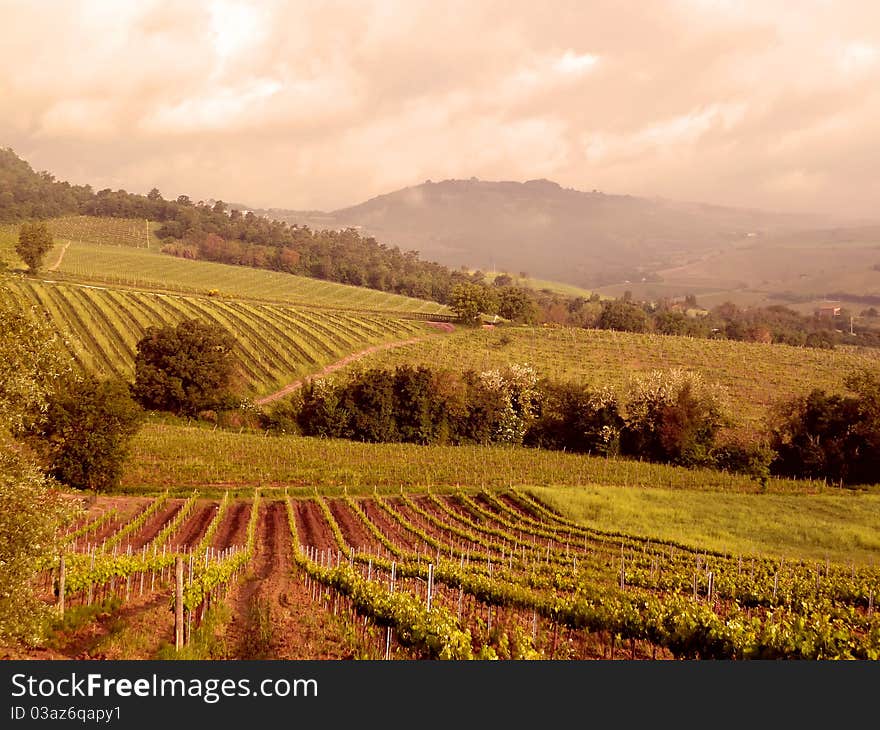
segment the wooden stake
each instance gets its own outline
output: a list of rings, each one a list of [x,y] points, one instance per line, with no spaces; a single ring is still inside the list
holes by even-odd
[[[63,617],[65,609],[65,594],[66,572],[66,562],[65,555],[62,553],[60,557],[59,572],[58,603],[58,608],[61,615]]]
[[[184,570],[182,556],[177,556],[175,562],[175,648],[179,651],[183,646],[183,576]]]

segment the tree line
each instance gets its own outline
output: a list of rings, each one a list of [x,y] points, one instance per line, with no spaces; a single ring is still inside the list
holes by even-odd
[[[722,387],[705,381],[699,373],[681,370],[657,371],[637,378],[624,400],[609,390],[578,383],[549,381],[524,364],[482,372],[457,372],[404,365],[393,370],[378,368],[357,372],[340,381],[315,379],[264,416],[263,428],[312,436],[376,442],[406,442],[424,444],[505,444],[638,459],[684,466],[715,468],[747,474],[764,483],[770,475],[824,479],[837,484],[880,483],[880,372],[862,371],[850,375],[845,382],[851,396],[830,395],[821,390],[776,403],[762,432],[747,443],[728,434],[733,421],[728,397]]]

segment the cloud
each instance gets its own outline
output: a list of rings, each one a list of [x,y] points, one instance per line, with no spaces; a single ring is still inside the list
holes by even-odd
[[[803,0],[795,14],[786,0],[667,0],[655,3],[565,0],[536,4],[527,0],[410,0],[329,0],[321,3],[227,0],[114,2],[59,0],[48,14],[41,3],[5,2],[0,40],[7,58],[17,59],[0,74],[0,140],[36,165],[75,182],[145,191],[156,185],[168,196],[216,197],[262,206],[333,209],[430,178],[526,179],[545,176],[572,187],[788,210],[824,210],[851,215],[874,215],[877,197],[875,123],[880,113],[880,6],[867,0]]]

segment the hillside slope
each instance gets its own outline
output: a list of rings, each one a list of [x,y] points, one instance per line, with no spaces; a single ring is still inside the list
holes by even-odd
[[[691,263],[711,252],[728,249],[752,234],[777,233],[817,225],[819,219],[710,205],[578,191],[547,180],[531,180],[523,183],[471,180],[430,181],[370,199],[364,203],[324,214],[271,210],[266,214],[291,222],[306,223],[315,227],[354,226],[386,243],[417,251],[423,256],[450,266],[466,265],[488,271],[526,272],[530,275],[588,287],[624,281],[656,278],[658,270]]]

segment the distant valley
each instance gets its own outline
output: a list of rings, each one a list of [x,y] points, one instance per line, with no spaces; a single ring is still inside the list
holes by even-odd
[[[651,299],[694,293],[708,307],[728,300],[743,304],[784,303],[809,308],[811,300],[843,294],[867,306],[880,288],[880,225],[845,225],[824,216],[786,214],[563,188],[552,181],[494,182],[473,179],[430,181],[373,198],[363,203],[331,212],[266,209],[254,211],[281,220],[318,229],[353,227],[387,245],[417,251],[424,257],[452,267],[464,266],[486,272],[526,273],[529,277],[562,282],[617,296],[629,289],[635,297]]]

